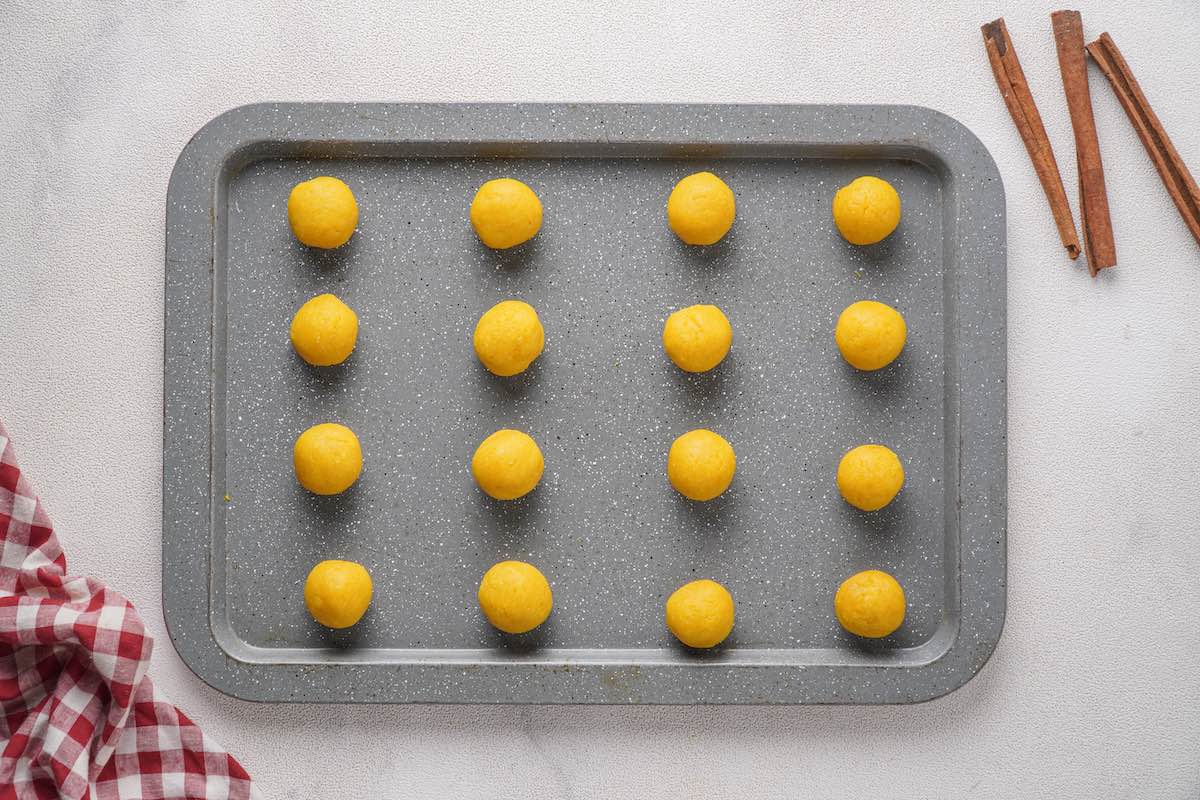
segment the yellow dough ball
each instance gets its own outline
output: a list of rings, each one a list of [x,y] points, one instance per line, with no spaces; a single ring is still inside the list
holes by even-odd
[[[334,423],[324,423],[313,426],[301,434],[295,442],[293,455],[295,472],[298,480],[305,489],[319,495],[331,495],[340,493],[354,484],[361,472],[363,461],[361,446],[355,434],[347,427]]]
[[[856,245],[869,245],[881,241],[893,232],[901,218],[901,201],[899,195],[888,182],[874,176],[861,176],[837,191],[833,201],[833,217],[838,230],[847,241]]]
[[[487,181],[479,188],[470,206],[470,221],[479,239],[489,248],[502,249],[513,247],[531,239],[539,231],[542,221],[543,209],[539,198],[529,186],[517,180],[509,178],[502,178]]]
[[[354,311],[334,295],[326,293],[314,297],[303,304],[293,317],[290,328],[290,339],[297,354],[311,366],[329,366],[339,364],[347,359],[355,347],[358,330],[358,320]]]
[[[666,624],[675,637],[686,646],[694,648],[707,648],[715,646],[727,638],[734,625],[734,605],[732,596],[722,585],[712,580],[703,579],[690,582],[676,590],[666,601]]]
[[[552,590],[545,576],[533,565],[518,561],[502,561],[489,568],[481,580],[478,591],[479,606],[490,623],[501,631],[512,634],[525,633],[537,627],[547,619],[552,609]]]
[[[363,566],[355,562],[340,560],[327,560],[319,563],[309,572],[304,589],[304,599],[309,612],[316,621],[325,626],[337,629],[350,627],[358,622],[366,611],[372,598],[373,586],[369,573]]]
[[[301,243],[309,246],[328,249],[340,247],[349,240],[358,223],[359,213],[354,194],[345,183],[334,177],[322,176],[297,184],[292,190],[288,199],[287,210],[289,223],[294,234]]]
[[[489,371],[499,376],[512,376],[523,372],[542,351],[544,344],[544,330],[536,311],[527,303],[515,300],[505,300],[495,305],[481,316],[474,330],[473,339],[474,349],[478,358]]]
[[[895,452],[883,445],[869,444],[856,447],[847,452],[840,461],[837,472],[837,485],[842,496],[851,505],[863,511],[875,511],[884,507],[896,496],[903,486],[905,477],[902,465]]]
[[[502,429],[488,436],[477,448],[472,459],[471,467],[474,478],[481,489],[492,498],[499,500],[510,500],[519,498],[530,492],[540,480],[544,467],[543,455],[533,438],[518,430]]]
[[[847,307],[838,318],[835,330],[835,339],[838,347],[845,360],[857,369],[871,371],[883,368],[896,359],[904,347],[907,331],[905,320],[897,310],[883,303],[872,301],[858,301]]]
[[[888,573],[877,570],[865,570],[848,578],[839,586],[834,599],[835,614],[841,625],[849,632],[862,637],[877,638],[888,636],[900,627],[905,618],[906,604],[904,592],[900,584]]]
[[[669,226],[683,242],[692,245],[711,245],[720,240],[732,226],[736,209],[734,193],[720,178],[710,172],[700,172],[687,176],[678,182],[668,198],[667,213]]]
[[[708,501],[722,494],[730,485],[736,469],[736,458],[732,446],[721,436],[707,429],[697,429],[684,434],[676,439],[669,450],[667,470],[670,482],[674,488],[687,498],[698,501]]]
[[[733,333],[730,322],[718,307],[711,305],[694,305],[675,312],[669,316],[664,326],[662,337],[665,351],[672,361],[680,368],[686,371],[696,373],[708,371],[716,366],[723,360],[730,350]]]

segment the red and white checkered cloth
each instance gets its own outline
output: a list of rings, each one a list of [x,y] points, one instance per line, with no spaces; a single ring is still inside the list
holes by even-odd
[[[131,603],[93,579],[66,575],[66,562],[48,517],[17,466],[7,432],[0,422],[0,747],[0,798],[84,798],[129,800],[259,798],[244,768],[158,692],[146,674],[153,643]]]

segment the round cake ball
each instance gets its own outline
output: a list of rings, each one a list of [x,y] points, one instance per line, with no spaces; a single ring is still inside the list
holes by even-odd
[[[847,307],[838,318],[835,330],[835,339],[838,347],[845,360],[857,369],[871,371],[883,368],[897,358],[905,344],[907,332],[906,324],[903,317],[896,309],[877,301],[858,301]]]
[[[902,488],[905,477],[902,465],[895,452],[883,445],[867,444],[853,448],[844,455],[839,464],[837,472],[837,485],[844,499],[851,505],[863,511],[875,511],[882,508],[892,501]]]
[[[881,241],[893,232],[901,218],[901,203],[899,195],[888,182],[874,176],[862,176],[838,190],[833,201],[833,217],[838,230],[847,241],[856,245],[869,245]]]
[[[290,339],[297,354],[311,366],[329,366],[339,364],[347,359],[355,347],[358,329],[358,320],[354,311],[334,295],[326,293],[314,297],[302,305],[293,317],[290,328]]]
[[[667,209],[668,222],[671,228],[682,241],[691,245],[711,245],[720,240],[732,226],[735,216],[735,200],[733,191],[719,178],[710,172],[700,172],[687,176],[678,182],[668,198]]]
[[[491,625],[506,633],[519,634],[533,630],[547,619],[552,609],[552,590],[545,576],[533,565],[518,561],[502,561],[489,568],[480,582],[477,598],[481,609]]]
[[[836,593],[834,600],[835,615],[840,623],[847,631],[858,636],[870,638],[886,637],[899,628],[904,621],[906,609],[906,599],[901,585],[888,573],[877,570],[866,570],[851,576],[842,583]]]
[[[358,223],[358,207],[353,193],[345,183],[335,177],[321,176],[298,184],[291,191],[287,205],[289,223],[294,234],[301,243],[313,247],[328,249],[340,247],[349,240]]]
[[[670,482],[675,489],[690,500],[708,501],[722,494],[730,485],[736,469],[736,458],[732,446],[718,434],[706,429],[697,429],[684,434],[676,439],[669,450],[667,469]]]
[[[350,627],[357,623],[366,611],[372,598],[373,586],[369,573],[361,564],[342,560],[328,560],[318,563],[310,572],[304,585],[304,598],[308,611],[317,622],[328,627],[338,629]]]
[[[536,311],[527,303],[516,300],[505,300],[495,305],[481,316],[474,330],[473,339],[474,349],[478,358],[489,371],[499,376],[512,376],[523,372],[542,351],[544,344],[544,330]]]
[[[544,464],[543,455],[533,438],[519,430],[501,429],[487,437],[478,447],[473,456],[471,466],[473,477],[481,489],[492,498],[499,500],[512,500],[523,496],[533,490],[543,474]]]
[[[680,368],[688,372],[696,373],[708,371],[718,365],[726,356],[730,350],[733,332],[730,322],[718,307],[711,305],[694,305],[675,312],[669,316],[664,326],[662,337],[665,351],[672,361]]]
[[[543,210],[539,198],[529,186],[513,178],[502,178],[487,181],[479,188],[470,206],[470,221],[478,237],[488,248],[505,249],[513,247],[531,239],[541,227]]]
[[[674,592],[666,601],[666,624],[674,636],[684,645],[694,648],[710,648],[720,643],[728,637],[734,625],[734,605],[732,596],[722,585],[712,580],[702,579],[685,584]]]
[[[298,480],[305,489],[319,495],[333,495],[342,492],[355,483],[361,473],[363,462],[361,446],[355,434],[347,427],[334,423],[324,423],[313,426],[301,434],[295,442],[293,455],[295,472]]]

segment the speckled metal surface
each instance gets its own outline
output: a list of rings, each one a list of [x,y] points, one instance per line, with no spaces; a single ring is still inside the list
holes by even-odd
[[[167,213],[163,583],[165,616],[176,648],[201,679],[240,698],[278,701],[616,703],[895,703],[933,698],[966,682],[990,655],[1002,628],[1005,602],[1005,262],[1003,189],[991,158],[970,131],[941,114],[912,106],[262,105],[237,108],[208,124],[183,150],[170,182]],[[555,611],[544,627],[521,638],[496,634],[478,612],[473,593],[486,566],[505,557],[529,560],[544,571],[555,589]],[[361,220],[351,243],[335,252],[310,252],[291,237],[284,210],[291,185],[319,173],[346,179],[360,200]],[[546,327],[546,351],[525,375],[502,380],[476,362],[469,337],[479,313],[508,296],[532,302]],[[344,421],[363,441],[366,465],[360,483],[340,497],[314,498],[296,486],[289,459],[294,436],[319,421]],[[535,241],[511,251],[492,252],[478,244],[466,219],[470,198],[480,182],[504,174],[528,182],[544,200],[545,222]],[[712,248],[683,247],[665,225],[665,197],[676,180],[697,168],[717,171],[737,193],[739,215],[730,236]],[[477,442],[498,427],[518,427],[538,439],[546,458],[546,477],[532,494],[513,504],[490,501],[475,488],[466,465]],[[910,597],[907,624],[892,637],[866,645],[841,631],[832,613],[832,594],[843,577],[870,566],[896,574]],[[864,297],[897,305],[910,324],[902,359],[879,374],[859,374],[841,362],[831,335],[842,307]],[[734,593],[738,622],[728,643],[708,654],[675,646],[661,619],[664,599],[677,585],[702,575],[722,581]],[[665,481],[665,452],[674,436],[701,425],[722,432],[739,454],[732,489],[709,505],[683,501]],[[377,593],[367,617],[352,630],[331,634],[307,617],[300,591],[311,565],[335,556],[361,561],[373,574]],[[291,352],[286,329],[296,306],[326,290],[354,306],[362,324],[357,350],[341,368],[311,369]],[[732,355],[711,374],[685,376],[661,353],[661,326],[668,312],[698,301],[721,305],[735,328]],[[888,178],[904,198],[902,226],[882,245],[855,249],[837,235],[828,210],[835,189],[865,172]],[[868,440],[888,443],[905,462],[909,482],[896,502],[876,515],[859,514],[840,500],[832,476],[843,451]]]

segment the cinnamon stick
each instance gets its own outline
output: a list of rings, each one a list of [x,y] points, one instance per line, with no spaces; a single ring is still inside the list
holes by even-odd
[[[1116,266],[1116,255],[1103,170],[1088,84],[1087,68],[1081,17],[1078,11],[1062,10],[1051,14],[1052,23],[1063,84],[1075,138],[1080,190],[1080,205],[1084,245],[1090,274],[1095,277],[1101,269]]]
[[[1000,92],[1037,173],[1051,210],[1062,243],[1070,259],[1075,260],[1080,252],[1076,230],[1058,166],[1041,118],[1009,36],[1003,17],[981,26],[987,54]]]
[[[1196,241],[1200,244],[1200,189],[1170,139],[1142,91],[1130,68],[1108,33],[1104,31],[1097,40],[1087,45],[1087,50],[1109,81],[1156,168],[1168,192]]]

